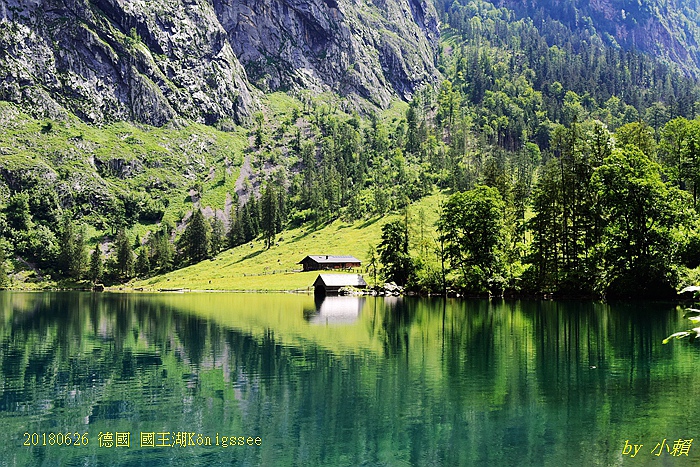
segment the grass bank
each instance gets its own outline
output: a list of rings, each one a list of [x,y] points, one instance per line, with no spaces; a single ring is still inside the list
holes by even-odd
[[[340,220],[315,228],[307,226],[286,231],[279,235],[277,244],[269,249],[265,249],[263,242],[258,240],[223,252],[214,258],[166,274],[143,280],[132,281],[129,286],[146,290],[171,289],[257,291],[283,291],[309,289],[319,272],[293,272],[300,269],[299,261],[308,254],[352,255],[363,261],[363,275],[369,283],[372,277],[364,272],[370,246],[375,246],[380,242],[382,226],[387,222],[398,218],[397,213],[350,223]],[[442,195],[436,194],[414,203],[408,210],[416,239],[422,234],[429,242],[435,235],[434,225],[437,218],[437,204]]]

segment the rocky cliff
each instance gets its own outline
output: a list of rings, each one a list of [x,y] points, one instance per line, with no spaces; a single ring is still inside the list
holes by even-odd
[[[437,17],[431,3],[424,0],[274,0],[270,2],[240,0],[0,0],[0,99],[19,103],[37,115],[57,118],[67,109],[86,121],[100,123],[118,120],[129,120],[159,125],[179,116],[210,124],[226,118],[242,121],[256,109],[256,90],[247,77],[263,90],[306,88],[319,91],[332,90],[344,95],[357,95],[383,107],[394,95],[407,98],[419,84],[436,79],[434,60],[438,37]]]
[[[422,0],[273,0],[267,3],[254,0],[214,0],[215,9],[237,55],[245,66],[250,78],[262,89],[308,88],[318,90],[331,90],[344,95],[358,95],[382,106],[386,105],[394,93],[408,99],[415,88],[423,83],[436,80],[435,61],[437,42],[439,38],[437,15],[431,1]]]
[[[214,12],[211,4],[205,1],[165,0],[153,1],[97,0],[4,0],[0,5],[0,98],[18,102],[53,115],[65,107],[87,121],[99,123],[111,120],[132,120],[159,125],[177,115],[209,123],[228,117],[240,119],[250,113],[253,100],[244,70],[238,61]]]

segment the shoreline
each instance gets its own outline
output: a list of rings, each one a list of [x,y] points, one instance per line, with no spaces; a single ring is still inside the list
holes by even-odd
[[[672,302],[680,304],[694,302],[693,297],[679,295],[675,297],[647,299],[643,298],[608,298],[597,296],[554,296],[550,294],[515,294],[493,295],[473,295],[456,293],[445,296],[441,294],[423,294],[414,292],[398,293],[379,293],[375,291],[375,293],[351,293],[326,296],[333,297],[343,296],[352,297],[387,297],[397,298],[401,297],[422,298],[440,298],[464,300],[475,299],[527,300],[550,301],[599,301],[608,303],[621,301],[642,302]],[[18,292],[90,292],[95,293],[150,294],[219,293],[244,294],[266,294],[264,293],[314,295],[313,287],[301,289],[200,289],[178,288],[147,288],[140,286],[123,286],[105,286],[102,290],[86,287],[45,287],[22,288],[12,287],[0,288],[1,291]]]

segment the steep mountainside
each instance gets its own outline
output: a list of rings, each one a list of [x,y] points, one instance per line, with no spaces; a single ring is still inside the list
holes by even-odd
[[[537,26],[549,20],[557,20],[577,32],[582,32],[594,39],[601,39],[607,45],[620,46],[626,49],[634,48],[668,60],[677,64],[687,73],[696,76],[700,75],[700,2],[694,0],[502,0],[491,3],[513,9],[521,16],[533,17]]]
[[[268,3],[243,1],[179,0],[132,1],[116,0],[7,0],[0,3],[0,99],[20,103],[38,115],[57,117],[67,109],[86,121],[98,123],[124,119],[158,125],[178,116],[210,124],[226,118],[242,121],[255,110],[257,99],[239,57],[256,83],[265,90],[281,88],[309,88],[358,95],[384,107],[394,94],[407,98],[420,83],[436,78],[434,63],[438,37],[437,20],[432,4],[415,0],[391,0],[361,3],[287,0]]]
[[[330,89],[344,95],[356,94],[383,107],[387,105],[394,92],[403,98],[409,98],[417,86],[424,82],[435,82],[434,58],[439,34],[437,16],[432,2],[425,0],[376,0],[372,2],[360,2],[328,0],[274,0],[269,3],[250,0],[214,0],[216,10],[236,52],[252,80],[264,90],[307,88],[318,90]]]
[[[44,0],[31,2],[11,0],[0,4],[0,70],[0,99],[18,102],[54,117],[64,107],[87,121],[99,123],[112,120],[132,120],[159,125],[178,115],[209,123],[228,117],[240,119],[251,112],[253,98],[243,69],[234,54],[210,4],[206,2],[165,1],[137,2],[113,0],[73,1]]]

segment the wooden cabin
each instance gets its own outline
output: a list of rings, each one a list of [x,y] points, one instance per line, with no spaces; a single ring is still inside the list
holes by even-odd
[[[353,256],[314,255],[309,255],[296,264],[302,264],[303,270],[304,271],[326,270],[341,269],[349,269],[361,267],[361,261]]]
[[[319,274],[313,285],[314,285],[315,294],[320,295],[337,295],[340,289],[343,287],[366,288],[367,284],[360,274]]]

